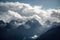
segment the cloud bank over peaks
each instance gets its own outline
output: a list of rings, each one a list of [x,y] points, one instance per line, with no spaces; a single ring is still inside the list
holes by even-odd
[[[32,6],[29,4],[22,3],[18,2],[0,2],[0,20],[4,20],[5,22],[10,21],[13,19],[26,19],[26,20],[31,18],[35,18],[43,25],[44,25],[44,23],[48,20],[50,20],[52,22],[60,22],[60,9],[50,9],[44,10],[43,11],[42,6]],[[36,18],[36,17],[37,17],[38,18]]]

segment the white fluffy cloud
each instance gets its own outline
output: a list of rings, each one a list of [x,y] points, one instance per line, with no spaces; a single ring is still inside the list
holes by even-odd
[[[16,2],[7,2],[3,3],[5,2],[0,2],[0,20],[9,21],[13,19],[17,19],[18,17],[18,19],[23,18],[21,19],[27,18],[31,18],[33,17],[36,18],[42,25],[46,22],[44,21],[50,20],[52,22],[60,22],[60,9],[50,9],[44,10],[43,11],[42,6],[32,6],[29,4],[22,3]]]

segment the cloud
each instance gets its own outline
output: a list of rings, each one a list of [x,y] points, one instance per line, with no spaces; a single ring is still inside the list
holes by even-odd
[[[26,21],[28,19],[37,17],[36,20],[37,18],[39,22],[43,25],[44,25],[44,23],[48,20],[50,20],[52,22],[60,22],[60,9],[50,9],[44,10],[43,11],[42,6],[32,6],[29,4],[22,3],[16,2],[7,2],[3,3],[5,2],[0,2],[0,20],[2,20],[6,21],[6,22],[11,20],[14,19],[22,19],[26,18]]]
[[[23,17],[16,12],[9,10],[8,9],[9,15],[13,16],[17,18],[21,17],[19,18],[21,18]]]

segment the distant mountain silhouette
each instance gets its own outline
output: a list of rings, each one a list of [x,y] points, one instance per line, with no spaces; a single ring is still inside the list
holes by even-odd
[[[33,18],[33,19],[28,20],[27,22],[21,25],[17,25],[23,22],[21,22],[16,20],[12,20],[8,23],[3,22],[5,21],[0,20],[0,40],[35,40],[31,38],[31,37],[35,35],[39,35],[40,32],[36,32],[40,30],[39,28],[43,26],[37,21],[37,20]],[[48,30],[48,31],[41,35],[40,34],[40,38],[39,36],[36,40],[60,40],[60,23],[55,22],[53,23],[52,24],[52,29]],[[46,23],[50,25],[50,21],[46,21],[48,22]],[[17,28],[16,29],[16,27],[17,27]],[[45,30],[45,29],[44,28],[44,30]]]
[[[36,19],[33,19],[29,20],[25,23],[21,25],[20,24],[18,28],[17,25],[18,26],[17,22],[18,23],[17,21],[13,20],[10,21],[10,23],[5,23],[6,25],[4,29],[7,29],[3,31],[0,31],[0,36],[1,34],[0,39],[1,40],[24,40],[22,39],[27,38],[25,40],[27,39],[30,40],[30,39],[33,40],[31,37],[39,33],[37,33],[37,30],[40,30],[37,28],[41,27],[41,25]],[[12,27],[17,27],[15,29]],[[3,21],[2,23],[4,23]]]
[[[30,19],[32,20],[28,20],[25,24],[21,25],[20,24],[20,28],[19,26],[17,30],[20,30],[22,35],[24,35],[26,37],[31,37],[39,33],[36,32],[40,29],[37,29],[41,27],[41,24],[35,19]],[[28,29],[28,27],[29,27],[29,28]]]
[[[0,27],[4,26],[5,22],[4,24],[4,21],[0,20]]]
[[[14,29],[20,26],[18,25],[23,22],[20,21],[18,20],[12,20],[8,23],[7,24],[6,28],[10,29]]]
[[[3,20],[0,20],[0,30],[3,30],[5,28],[6,24]]]

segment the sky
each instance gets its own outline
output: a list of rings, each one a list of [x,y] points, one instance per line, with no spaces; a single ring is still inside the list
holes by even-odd
[[[33,6],[36,5],[38,5],[41,6],[39,5],[43,6],[43,9],[53,8],[56,9],[60,7],[60,0],[0,0],[0,2],[17,2],[17,1],[21,3],[25,3],[29,4]]]

